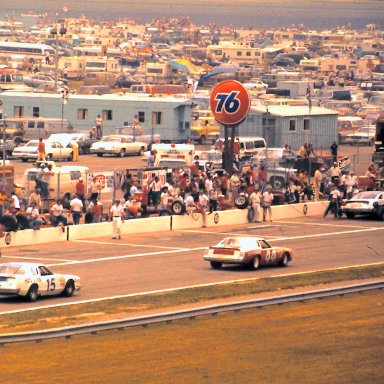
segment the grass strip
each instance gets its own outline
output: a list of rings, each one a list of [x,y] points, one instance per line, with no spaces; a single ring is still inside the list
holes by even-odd
[[[18,332],[68,326],[84,323],[102,321],[109,319],[124,318],[135,315],[140,312],[160,311],[172,307],[202,303],[208,306],[210,301],[284,290],[339,282],[384,277],[384,264],[368,266],[354,267],[335,270],[327,270],[287,276],[269,277],[248,280],[239,282],[180,289],[174,291],[135,296],[60,307],[46,308],[34,311],[6,314],[0,316],[0,333]]]

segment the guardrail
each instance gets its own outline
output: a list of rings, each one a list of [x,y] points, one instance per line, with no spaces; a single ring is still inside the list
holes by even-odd
[[[69,339],[73,336],[83,334],[96,334],[100,332],[111,330],[122,330],[125,328],[137,326],[146,326],[157,323],[170,322],[187,318],[192,319],[199,316],[210,315],[216,315],[221,312],[236,311],[254,308],[260,308],[265,306],[278,305],[294,302],[304,301],[342,295],[370,290],[384,288],[384,281],[375,282],[351,285],[342,287],[319,290],[261,299],[251,300],[219,305],[202,307],[139,317],[127,319],[81,325],[29,332],[4,334],[0,336],[0,345],[12,343],[32,341],[40,342],[46,339],[59,338],[64,338]]]

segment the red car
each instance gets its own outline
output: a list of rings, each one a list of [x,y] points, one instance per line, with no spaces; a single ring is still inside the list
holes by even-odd
[[[267,241],[261,238],[251,237],[227,237],[217,244],[209,248],[205,253],[203,259],[210,262],[212,268],[221,268],[223,264],[237,264],[244,265],[250,269],[255,270],[262,266],[278,265],[284,267],[288,266],[288,264],[292,259],[293,249],[282,247],[273,247],[268,244]]]

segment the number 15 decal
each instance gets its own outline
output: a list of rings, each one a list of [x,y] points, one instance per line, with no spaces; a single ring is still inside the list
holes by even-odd
[[[239,99],[237,97],[240,92],[238,91],[233,91],[230,93],[218,93],[215,98],[218,102],[218,103],[215,109],[216,112],[219,113],[225,112],[231,114],[237,112],[239,108],[241,103]]]

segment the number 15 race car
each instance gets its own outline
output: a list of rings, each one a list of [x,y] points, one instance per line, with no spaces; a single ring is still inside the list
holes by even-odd
[[[31,302],[36,300],[40,296],[48,296],[61,294],[68,297],[72,296],[75,290],[80,290],[80,277],[72,275],[60,274],[56,274],[51,271],[44,265],[32,263],[7,263],[5,264],[0,264],[0,296],[22,296],[26,298]]]
[[[221,268],[223,264],[239,264],[244,265],[250,269],[255,270],[261,266],[278,265],[286,267],[291,260],[292,262],[292,249],[283,247],[271,247],[263,238],[249,237],[227,237],[217,244],[210,247],[205,253],[203,259],[210,262],[212,268]]]

